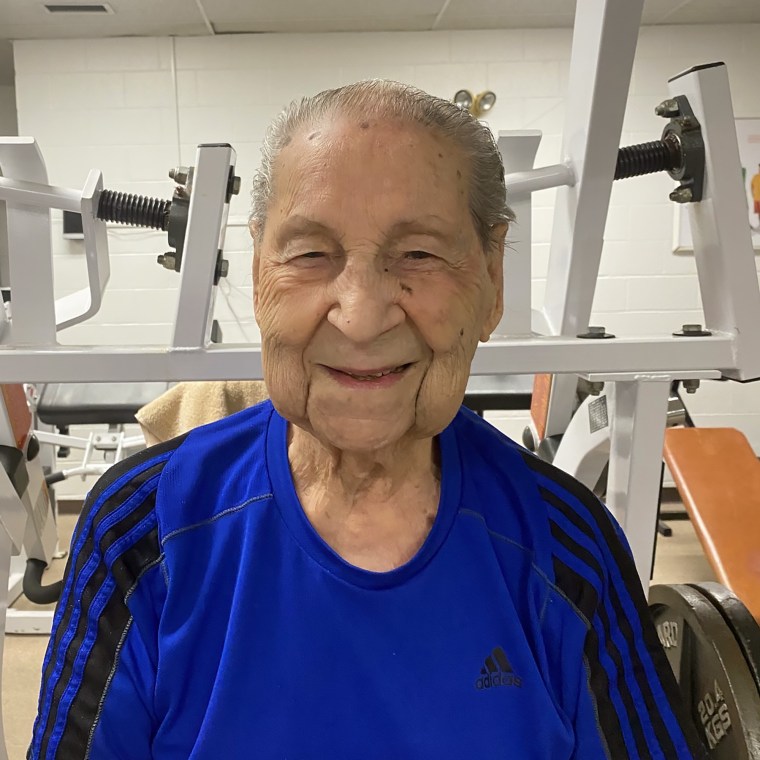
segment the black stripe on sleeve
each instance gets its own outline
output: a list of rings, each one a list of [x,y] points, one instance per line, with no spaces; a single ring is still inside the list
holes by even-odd
[[[69,709],[65,727],[56,751],[56,756],[63,758],[76,758],[89,743],[111,673],[115,664],[117,651],[131,617],[119,583],[117,589],[111,594],[97,622],[97,636],[85,665],[80,685]],[[139,568],[150,569],[160,557],[160,550],[157,528],[155,528],[120,556],[117,562],[138,569],[132,583],[136,583],[141,572]]]
[[[71,583],[71,589],[60,622],[57,626],[50,644],[52,654],[43,673],[43,684],[49,686],[60,657],[67,657],[67,652],[61,652],[63,640],[70,628],[74,611],[78,609],[80,613],[79,626],[86,625],[86,617],[90,602],[108,573],[106,567],[100,561],[79,599],[74,598],[76,581],[96,550],[94,536],[102,521],[118,508],[152,477],[162,470],[163,463],[159,463],[141,473],[129,481],[102,504],[95,501],[86,504],[79,521],[82,526],[87,523],[93,511],[95,512],[83,544],[78,552],[70,555],[67,565],[64,584]],[[55,686],[53,705],[55,706],[65,686],[62,673]],[[109,532],[116,530],[120,536],[117,523]]]
[[[109,576],[109,569],[103,559],[107,547],[101,544],[95,550],[98,556],[98,563],[96,569],[85,586],[79,599],[69,599],[68,608],[78,607],[80,611],[74,634],[65,652],[59,653],[58,660],[63,657],[63,667],[53,689],[52,704],[42,739],[41,756],[45,756],[59,716],[58,710],[63,696],[67,689],[74,673],[74,664],[87,632],[91,616],[90,608],[99,591]],[[88,667],[90,658],[102,651],[113,654],[129,619],[130,614],[124,601],[125,592],[116,584],[98,619],[97,626],[97,638],[93,645],[85,670],[85,675],[92,674],[92,670]],[[147,509],[149,515],[155,503],[154,489],[136,511],[143,512]],[[94,717],[94,713],[77,716],[78,724]],[[158,540],[153,541],[156,549],[153,559],[158,557]],[[135,545],[128,548],[125,554],[129,555],[134,547],[139,547],[140,540]],[[59,755],[66,758],[76,758],[77,754],[69,755]],[[111,668],[109,668],[101,674],[104,680]],[[67,729],[73,713],[70,709],[67,724]],[[79,745],[81,750],[86,746],[86,742]],[[87,540],[92,541],[92,532]],[[124,554],[118,559],[123,561]],[[96,674],[96,681],[100,681]],[[99,685],[94,683],[95,689]],[[152,532],[156,533],[155,527]]]
[[[151,489],[143,501],[107,530],[96,547],[94,537],[100,524],[122,505],[152,478],[159,474],[165,465],[166,458],[150,466],[149,461],[175,449],[184,441],[184,436],[141,452],[115,465],[100,479],[88,496],[79,521],[78,534],[86,527],[87,533],[79,551],[70,555],[64,584],[71,583],[71,592],[50,643],[50,656],[44,671],[40,699],[40,710],[35,727],[32,748],[39,746],[39,757],[45,757],[58,715],[58,706],[71,678],[73,665],[86,631],[90,605],[110,572],[102,559],[109,547],[151,514],[155,505],[155,488]],[[158,556],[158,541],[156,533],[152,551],[144,553],[145,545],[139,540],[126,550],[114,564],[113,573],[117,584],[114,596],[118,601],[109,600],[102,614],[111,613],[98,621],[98,638],[94,649],[102,646],[113,654],[130,617],[123,598],[144,565]],[[88,561],[96,555],[98,564],[78,599],[73,596],[77,580]],[[147,468],[139,472],[103,501],[99,500],[107,489],[132,470],[146,464]],[[44,727],[39,723],[51,689],[53,689],[51,704]],[[76,630],[71,631],[73,611],[79,609]],[[63,661],[63,666],[56,682],[51,682],[55,669]],[[74,635],[64,652],[62,645],[64,637]],[[111,605],[119,602],[122,608],[117,614]],[[105,630],[109,634],[104,640],[100,635]],[[78,542],[75,535],[72,547]],[[76,754],[62,757],[76,758]]]
[[[67,562],[64,584],[68,583],[70,576],[78,577],[87,561],[91,557],[94,546],[93,536],[103,519],[118,508],[148,480],[163,469],[164,461],[160,462],[136,475],[125,483],[103,503],[98,503],[100,496],[123,476],[152,459],[177,448],[185,440],[184,436],[142,451],[114,465],[98,480],[86,498],[71,545],[72,551]],[[54,654],[59,650],[61,641],[69,626],[71,616],[74,606],[70,599],[52,639],[51,650]],[[75,554],[73,550],[77,544],[79,535],[88,523],[93,512],[95,517],[88,529],[89,533],[81,549]],[[55,658],[51,657],[43,674],[43,683],[48,683],[55,666]]]
[[[594,616],[598,617],[604,634],[605,644],[604,649],[614,665],[618,675],[616,685],[621,697],[628,722],[631,727],[637,751],[641,760],[651,760],[651,754],[648,748],[641,720],[632,695],[627,685],[624,658],[629,658],[632,653],[628,651],[621,651],[612,638],[612,627],[604,605],[598,597],[592,583],[555,557],[554,563],[555,573],[561,573],[557,578],[558,585],[570,602],[575,603],[574,599],[593,599],[596,607],[590,610],[590,616],[583,612],[589,625],[593,626]],[[553,537],[569,552],[590,568],[596,576],[600,587],[605,588],[605,575],[602,568],[591,553],[577,543],[552,521],[551,530]],[[590,665],[599,663],[601,651],[592,652],[585,650]],[[609,699],[609,694],[594,693],[597,702]],[[590,591],[584,589],[585,586],[592,586]],[[632,662],[631,670],[636,666]]]
[[[680,696],[674,676],[658,638],[648,607],[633,559],[619,537],[609,515],[599,500],[581,483],[563,471],[526,452],[523,459],[531,469],[547,478],[584,505],[604,540],[606,548],[619,571],[626,592],[635,610],[634,620],[638,625],[645,646],[670,709],[678,724],[692,755],[696,758],[706,758],[706,752]],[[651,683],[642,666],[636,668],[637,681],[642,687],[642,692],[656,737],[667,757],[677,757],[672,734],[665,724],[662,712],[651,690]],[[621,601],[614,588],[610,586],[615,614],[632,651],[635,652],[635,637],[630,619],[623,611]],[[576,511],[557,495],[547,503],[557,508],[569,519],[597,543],[592,529]],[[672,748],[672,754],[668,754],[667,748]]]
[[[576,599],[572,601],[582,615],[587,627],[587,633],[584,645],[584,655],[589,672],[589,684],[599,720],[599,727],[602,732],[602,736],[612,760],[628,760],[630,756],[624,740],[621,723],[614,705],[609,697],[610,688],[608,675],[599,658],[599,638],[590,623],[598,602],[598,596],[592,585],[583,581],[574,571],[555,558],[554,569],[558,588],[568,587],[577,589]]]

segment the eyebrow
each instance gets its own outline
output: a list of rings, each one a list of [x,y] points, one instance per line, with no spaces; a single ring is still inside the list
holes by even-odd
[[[439,225],[446,220],[437,215],[431,214],[418,219],[401,220],[393,225],[385,238],[385,243],[394,242],[406,236],[416,234],[427,235],[442,240],[450,240],[453,232],[442,229]],[[301,215],[297,214],[287,218],[278,232],[277,239],[281,245],[285,241],[313,235],[323,235],[338,241],[341,236],[332,228],[328,225]]]
[[[415,234],[428,235],[436,238],[440,240],[449,240],[452,236],[452,232],[442,228],[441,222],[445,223],[444,219],[436,215],[429,215],[420,219],[416,219],[400,221],[393,225],[387,237],[387,241],[392,241],[400,239],[406,236]],[[438,224],[431,224],[424,220],[438,221]]]
[[[277,241],[281,246],[285,241],[313,235],[319,235],[328,236],[334,239],[338,238],[337,233],[330,227],[315,220],[310,219],[301,215],[293,215],[285,221],[278,231],[277,236]]]

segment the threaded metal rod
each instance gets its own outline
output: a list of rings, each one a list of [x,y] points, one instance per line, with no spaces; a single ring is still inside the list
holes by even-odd
[[[665,142],[660,140],[651,142],[619,148],[615,174],[615,179],[623,179],[667,170],[675,168],[678,158]]]
[[[167,231],[171,201],[107,190],[102,190],[100,197],[97,212],[97,217],[104,221],[162,230]]]

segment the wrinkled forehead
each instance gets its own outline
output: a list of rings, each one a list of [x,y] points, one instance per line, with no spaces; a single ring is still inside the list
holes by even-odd
[[[292,215],[315,217],[322,223],[359,226],[363,223],[379,228],[395,224],[401,218],[413,219],[434,214],[449,219],[456,224],[466,224],[469,217],[469,173],[465,155],[452,141],[423,125],[385,118],[341,116],[306,126],[297,132],[275,161],[268,223],[280,224]]]

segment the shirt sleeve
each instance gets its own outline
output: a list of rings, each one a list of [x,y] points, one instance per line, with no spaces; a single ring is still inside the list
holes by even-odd
[[[594,553],[602,560],[597,566],[598,574],[584,573],[580,562],[560,561],[554,564],[560,584],[575,590],[574,613],[584,621],[583,652],[583,672],[579,682],[578,711],[576,721],[576,760],[598,756],[618,760],[637,757],[655,760],[705,760],[707,756],[679,693],[673,673],[657,636],[630,549],[620,528],[604,507],[594,499],[593,509],[601,529],[596,552],[585,555],[581,544],[576,549],[577,555],[594,567]]]
[[[534,472],[549,522],[551,587],[545,604],[544,633],[554,666],[555,691],[576,738],[575,760],[703,760],[708,757],[679,693],[675,678],[659,641],[629,546],[620,528],[605,506],[582,484],[570,476],[533,456],[526,460]]]
[[[92,758],[143,760],[151,757],[150,744],[155,731],[153,696],[157,663],[156,630],[166,589],[161,570],[162,558],[155,511],[156,493],[160,472],[168,456],[153,448],[111,468],[88,496],[72,541],[71,552],[44,662],[38,710],[27,760],[82,760]]]

